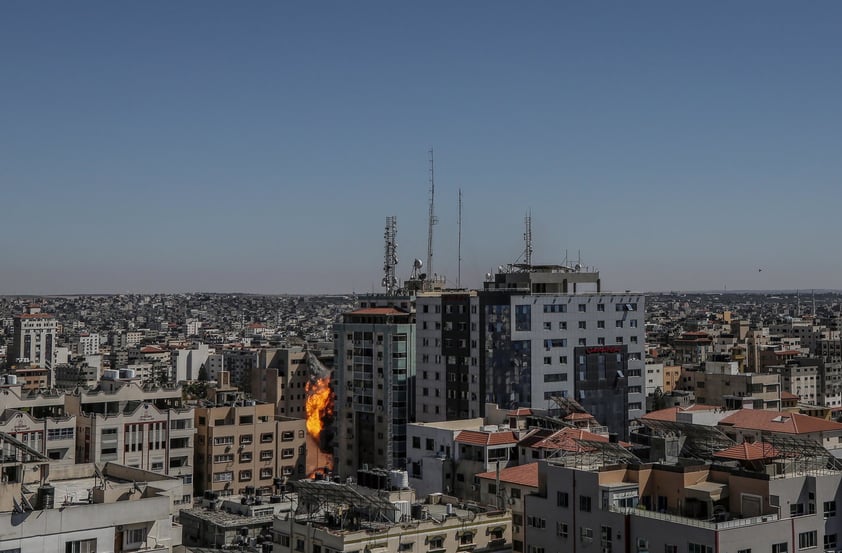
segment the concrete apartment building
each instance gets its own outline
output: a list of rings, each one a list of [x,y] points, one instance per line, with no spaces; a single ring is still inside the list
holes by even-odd
[[[40,306],[33,304],[27,307],[25,313],[13,316],[13,336],[12,343],[7,350],[7,359],[10,364],[17,364],[23,366],[29,366],[49,370],[52,366],[54,358],[54,350],[57,346],[57,319],[52,315],[41,312]],[[52,380],[48,378],[48,383]]]
[[[792,470],[796,462],[782,460],[783,453],[758,445],[741,444],[720,453],[721,463],[707,464],[702,462],[680,464],[616,463],[580,468],[544,461],[539,463],[538,492],[526,498],[526,551],[575,551],[583,553],[659,552],[722,553],[748,550],[778,552],[819,549],[836,551],[842,526],[842,520],[837,513],[842,471],[823,467],[828,455],[811,464],[812,470],[802,471]],[[776,469],[768,470],[773,457],[791,466],[789,471],[779,474]],[[802,455],[822,455],[817,451],[810,453],[805,450]]]
[[[221,372],[223,383],[209,393],[212,400],[195,409],[195,426],[197,431],[195,453],[195,490],[197,495],[210,491],[219,496],[242,495],[249,491],[263,495],[271,494],[276,478],[284,479],[303,478],[307,473],[305,419],[276,419],[274,405],[245,399],[239,391],[225,383],[227,373]]]
[[[781,406],[781,395],[780,376],[776,374],[740,373],[737,362],[723,360],[706,362],[703,369],[687,369],[682,372],[681,389],[694,392],[698,403],[719,406],[729,409],[745,408],[779,410]]]
[[[512,512],[512,550],[516,553],[523,553],[525,549],[525,507],[527,496],[538,491],[538,462],[525,464],[482,473],[476,475],[480,492],[480,504],[509,508]]]
[[[625,436],[630,420],[644,413],[644,389],[643,366],[645,334],[643,318],[644,298],[638,294],[607,294],[601,292],[599,273],[557,265],[535,266],[513,265],[489,278],[482,291],[444,290],[418,293],[416,300],[417,334],[416,419],[427,422],[483,416],[484,405],[490,402],[507,409],[521,407],[554,408],[553,396],[574,398],[597,417]]]
[[[178,499],[182,503],[191,503],[193,488],[193,452],[194,440],[193,409],[183,403],[180,387],[159,387],[130,380],[102,380],[97,388],[64,394],[65,413],[76,417],[75,459],[77,463],[118,463],[129,467],[178,478],[182,483],[182,492]]]
[[[258,351],[258,367],[250,372],[248,389],[254,399],[274,405],[276,415],[289,417],[306,418],[306,386],[310,379],[310,370],[307,363],[308,352],[304,348],[298,347],[290,348],[265,348]]]
[[[484,400],[507,408],[528,407],[554,409],[553,396],[572,398],[614,432],[625,438],[628,434],[629,422],[645,413],[644,392],[645,296],[632,293],[605,293],[601,291],[599,273],[557,265],[512,267],[509,271],[499,272],[486,282],[479,296],[480,358],[480,384],[484,392]]]
[[[367,487],[322,481],[296,482],[295,489],[298,495],[298,509],[289,520],[275,519],[273,534],[273,553],[349,553],[363,551],[388,553],[417,552],[453,553],[468,551],[483,553],[511,552],[511,511],[478,505],[462,506],[454,498],[440,494],[430,496],[422,503],[416,502],[413,490],[405,488],[379,491]],[[337,516],[345,512],[349,516]]]
[[[454,290],[419,292],[416,297],[416,419],[421,422],[464,419],[481,416],[483,395],[480,382],[479,319],[478,315],[479,299],[476,291]]]
[[[334,344],[337,429],[334,470],[341,476],[353,476],[362,466],[405,469],[407,461],[407,424],[415,418],[416,336],[414,298],[410,296],[383,295],[361,297],[358,309],[344,314],[341,322],[334,324]]]
[[[92,464],[56,466],[30,448],[8,440],[4,434],[0,434],[0,445],[4,454],[0,462],[3,480],[0,484],[0,551],[22,553],[60,552],[79,553],[143,551],[153,553],[170,553],[181,544],[181,526],[174,521],[181,490],[181,480],[111,463],[98,467]]]

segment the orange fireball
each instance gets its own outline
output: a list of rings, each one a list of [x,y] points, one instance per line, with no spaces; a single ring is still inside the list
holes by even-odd
[[[333,399],[331,390],[329,386],[330,381],[330,377],[328,376],[317,380],[306,383],[305,389],[307,396],[305,407],[307,417],[306,426],[309,434],[318,441],[324,427],[323,418],[333,414]]]

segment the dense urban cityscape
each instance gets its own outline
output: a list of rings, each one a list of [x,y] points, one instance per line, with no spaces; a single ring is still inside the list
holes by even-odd
[[[4,0],[0,13],[0,553],[842,553],[842,290],[838,257],[842,109],[842,3],[827,0],[711,2],[504,2],[376,2]]]
[[[207,551],[215,549],[310,553],[506,551],[532,553],[551,551],[691,552],[836,548],[836,501],[842,487],[842,294],[830,291],[663,293],[602,291],[600,272],[577,264],[538,265],[532,262],[531,219],[527,217],[523,261],[502,266],[477,288],[450,288],[443,277],[428,278],[417,259],[408,280],[398,280],[394,217],[387,219],[382,293],[327,296],[274,296],[239,294],[140,294],[85,296],[4,297],[0,303],[3,363],[0,430],[3,451],[0,549],[89,551],[114,542],[115,551]]]

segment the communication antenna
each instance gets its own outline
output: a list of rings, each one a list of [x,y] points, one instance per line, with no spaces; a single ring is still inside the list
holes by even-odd
[[[427,274],[433,274],[433,227],[439,222],[434,212],[434,199],[435,195],[434,172],[434,156],[432,147],[429,151],[429,181],[430,185],[429,192],[428,236],[427,255]]]
[[[384,236],[385,247],[384,258],[384,274],[381,285],[386,288],[387,294],[394,295],[397,289],[396,266],[398,262],[397,255],[397,245],[396,241],[397,227],[396,216],[387,216],[386,220]]]
[[[527,267],[531,267],[532,265],[533,242],[532,233],[532,226],[531,209],[530,209],[524,219],[525,223],[524,242],[525,240],[524,262]]]
[[[457,266],[457,288],[461,288],[461,263],[462,259],[461,252],[462,223],[462,193],[461,188],[458,191],[458,214],[457,223],[458,229],[457,252],[458,261]]]

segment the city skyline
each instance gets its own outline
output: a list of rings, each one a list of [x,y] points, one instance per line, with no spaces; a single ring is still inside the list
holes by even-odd
[[[523,217],[531,209],[536,263],[561,263],[565,256],[601,270],[605,290],[837,289],[835,244],[840,171],[839,142],[842,37],[837,29],[842,7],[833,3],[746,2],[738,4],[542,4],[526,8],[502,3],[311,5],[197,3],[91,4],[5,4],[0,9],[0,52],[6,80],[0,90],[0,176],[5,210],[0,243],[0,294],[50,294],[203,291],[282,293],[339,293],[380,291],[384,218],[398,216],[398,277],[408,279],[414,258],[426,259],[429,147],[436,151],[435,271],[456,283],[457,190],[463,193],[462,286],[480,287],[485,273],[518,259],[523,249]]]

